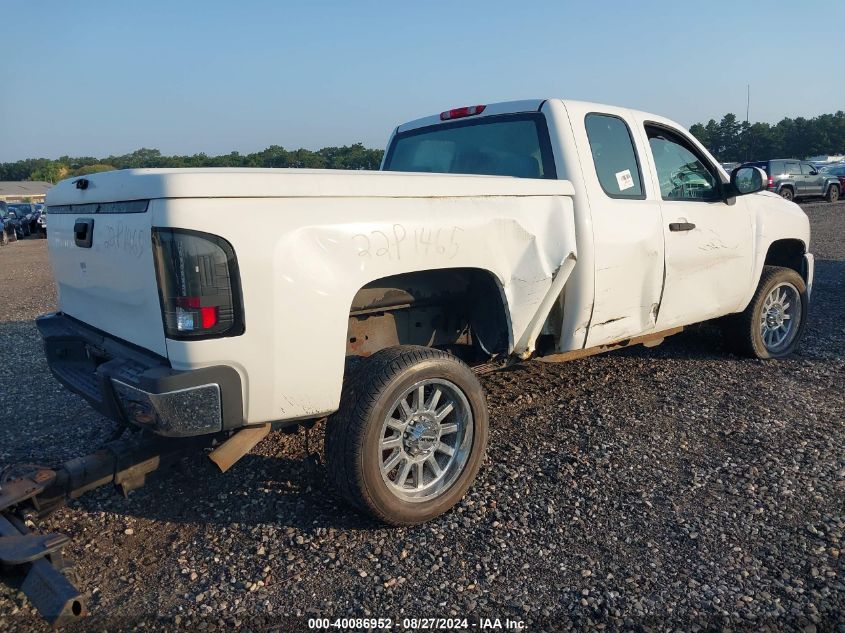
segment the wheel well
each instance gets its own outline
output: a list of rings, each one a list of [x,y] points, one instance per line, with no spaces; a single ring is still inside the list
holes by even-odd
[[[769,247],[764,264],[790,268],[801,274],[806,281],[805,260],[804,262],[805,247],[802,241],[795,239],[784,239],[773,242]]]
[[[489,358],[507,351],[510,343],[509,324],[502,289],[497,279],[485,269],[457,268],[413,272],[382,278],[369,283],[357,291],[350,308],[346,346],[346,356],[368,356],[381,349],[397,345],[411,344],[448,349],[470,361]]]

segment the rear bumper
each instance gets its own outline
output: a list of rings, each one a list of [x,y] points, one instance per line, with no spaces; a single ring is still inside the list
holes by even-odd
[[[202,435],[244,426],[240,375],[229,366],[212,366],[189,371],[174,371],[166,359],[112,337],[61,313],[50,313],[36,318],[36,324],[43,339],[48,363],[52,373],[65,387],[83,397],[100,413],[114,420],[140,426],[160,435],[179,437]]]

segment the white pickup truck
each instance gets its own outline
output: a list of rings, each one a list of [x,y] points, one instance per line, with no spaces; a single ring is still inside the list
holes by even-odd
[[[325,451],[330,480],[345,500],[389,523],[410,524],[427,520],[451,508],[467,490],[479,469],[488,436],[488,415],[477,369],[526,359],[565,360],[634,343],[654,344],[687,325],[718,318],[733,349],[758,358],[776,358],[794,351],[805,325],[813,271],[808,218],[798,206],[766,191],[766,174],[751,166],[728,174],[678,123],[625,108],[549,98],[460,108],[398,126],[391,137],[381,172],[250,169],[146,169],[102,173],[61,182],[48,193],[49,251],[59,291],[59,311],[37,319],[51,369],[59,380],[113,420],[169,436],[231,435],[245,428],[294,425],[327,417]]]

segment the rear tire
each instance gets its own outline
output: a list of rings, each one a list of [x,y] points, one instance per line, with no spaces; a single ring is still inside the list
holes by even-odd
[[[794,190],[790,187],[782,187],[779,193],[781,196],[783,198],[790,201],[794,200]]]
[[[465,494],[480,468],[488,437],[488,415],[483,390],[472,370],[457,358],[443,351],[419,346],[399,346],[382,350],[356,364],[345,383],[339,410],[329,418],[326,430],[326,455],[328,476],[339,494],[354,507],[386,523],[394,525],[414,525],[437,517],[452,508]]]
[[[721,321],[725,341],[731,350],[742,355],[760,359],[782,358],[794,352],[802,337],[807,318],[808,298],[804,281],[798,273],[792,269],[773,266],[764,266],[758,287],[748,307],[741,313],[728,316]]]
[[[838,185],[831,185],[828,189],[825,197],[826,201],[830,203],[834,203],[838,201],[840,192]]]

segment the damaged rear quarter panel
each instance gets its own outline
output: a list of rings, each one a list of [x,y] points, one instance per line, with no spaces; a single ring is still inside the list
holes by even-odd
[[[158,225],[183,226],[220,235],[230,241],[238,257],[243,292],[246,332],[240,337],[203,341],[201,345],[168,340],[168,355],[176,369],[226,362],[242,373],[248,422],[315,417],[335,411],[338,406],[343,377],[348,316],[354,295],[363,286],[379,278],[414,271],[453,268],[476,268],[492,272],[503,294],[508,313],[510,347],[522,335],[549,290],[553,276],[565,257],[576,250],[572,200],[566,195],[531,196],[306,198],[171,200],[157,219]]]

